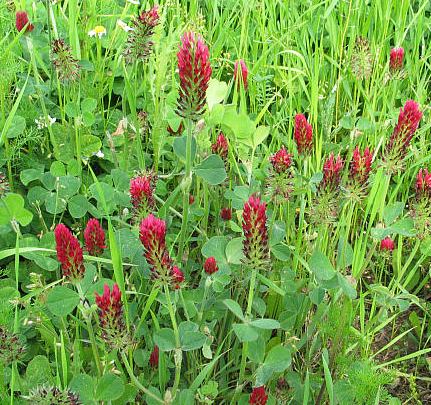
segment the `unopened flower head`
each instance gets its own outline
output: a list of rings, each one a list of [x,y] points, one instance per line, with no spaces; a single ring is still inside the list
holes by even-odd
[[[220,132],[217,138],[216,142],[211,145],[211,149],[214,154],[218,154],[222,159],[226,161],[228,157],[228,143],[227,139],[222,132]]]
[[[149,364],[152,369],[157,368],[159,363],[159,347],[156,345],[155,345],[152,352],[151,352],[149,360]]]
[[[242,82],[243,87],[246,91],[248,87],[248,69],[244,61],[245,60],[239,59],[241,60],[236,61],[234,67],[234,79],[235,83],[238,83],[238,88]],[[239,77],[239,73],[240,71],[241,75]]]
[[[312,152],[313,143],[312,126],[308,122],[306,118],[303,114],[297,114],[295,117],[294,132],[294,136],[298,151],[298,153],[303,154]]]
[[[105,239],[105,233],[100,224],[98,220],[92,217],[87,223],[84,233],[85,246],[90,255],[97,256],[101,255],[106,248]]]
[[[23,11],[17,11],[16,14],[16,27],[19,32],[21,32],[26,26],[26,28],[25,32],[29,32],[33,31],[34,27],[34,25],[30,23],[29,24],[29,20],[27,12]]]
[[[64,224],[58,224],[55,229],[54,234],[55,234],[57,257],[61,265],[64,276],[74,281],[79,280],[83,277],[85,270],[83,262],[83,251],[78,240]]]
[[[232,219],[232,210],[228,207],[223,207],[220,211],[220,216],[224,221],[228,221]]]
[[[373,155],[367,146],[364,150],[362,154],[359,148],[360,147],[356,147],[353,153],[352,159],[350,165],[350,176],[353,182],[357,183],[361,186],[365,185],[368,181],[369,176],[371,171],[373,160]]]
[[[128,63],[132,63],[139,60],[146,61],[151,54],[152,50],[154,44],[152,38],[154,34],[155,27],[159,24],[158,6],[155,6],[148,11],[144,11],[132,20],[131,27],[125,25],[123,29],[127,30],[129,34],[128,37],[125,52],[124,51],[125,58]]]
[[[103,37],[103,36],[107,34],[107,31],[105,27],[104,26],[98,25],[99,26],[95,26],[94,29],[90,30],[87,34],[91,37],[98,37],[99,39]]]
[[[253,388],[251,395],[250,393],[249,404],[252,405],[266,405],[268,399],[268,395],[266,393],[264,385],[259,387],[257,387]]]
[[[140,227],[140,239],[143,245],[146,259],[148,264],[150,265],[150,270],[153,278],[157,280],[162,284],[167,284],[176,290],[184,280],[184,275],[178,267],[174,265],[166,247],[166,225],[164,221],[150,214],[142,220]]]
[[[431,172],[424,168],[420,168],[416,177],[415,188],[415,195],[410,204],[410,212],[413,219],[417,237],[422,240],[430,236],[431,234]]]
[[[401,47],[396,47],[391,49],[390,54],[390,69],[392,72],[396,72],[402,70],[403,66],[404,58],[404,49]]]
[[[113,285],[112,292],[107,284],[105,284],[102,295],[95,293],[96,304],[99,309],[99,321],[101,332],[101,336],[111,347],[120,348],[124,348],[128,342],[128,336],[123,317],[123,304],[121,298],[121,292],[117,284]]]
[[[208,274],[210,275],[218,271],[218,268],[216,260],[214,257],[208,257],[205,262],[204,265],[204,271]]]
[[[431,201],[431,172],[426,169],[422,168],[421,168],[418,173],[416,179],[415,192],[416,190],[416,199],[419,200],[423,198],[427,199],[430,203]]]
[[[242,226],[244,234],[243,249],[247,264],[251,267],[260,268],[267,268],[269,260],[269,251],[267,226],[266,203],[262,201],[257,196],[252,195],[244,205]]]
[[[179,96],[177,103],[177,111],[180,116],[197,121],[204,110],[206,99],[206,92],[212,72],[209,57],[209,51],[201,36],[192,32],[186,32],[181,39],[181,45],[177,56],[180,81]]]
[[[80,78],[80,73],[78,61],[72,54],[72,51],[69,45],[62,39],[54,39],[51,45],[51,60],[56,71],[58,76],[58,79],[63,82],[73,82]]]
[[[360,36],[356,39],[354,49],[352,53],[350,66],[352,71],[358,80],[367,79],[371,76],[373,69],[373,58],[370,49],[369,43],[367,38]]]

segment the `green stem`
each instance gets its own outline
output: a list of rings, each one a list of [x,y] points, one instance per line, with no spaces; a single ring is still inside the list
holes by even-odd
[[[157,402],[162,404],[166,403],[164,401],[157,396],[142,385],[134,374],[132,369],[124,352],[121,352],[121,356],[124,364],[131,379],[133,384],[140,390]]]
[[[178,326],[176,321],[174,308],[172,303],[170,295],[169,287],[166,283],[164,287],[165,289],[165,293],[166,299],[174,333],[176,345],[176,348],[174,356],[175,360],[175,376],[174,383],[172,391],[172,397],[174,398],[179,385],[181,375],[182,357],[181,345],[179,333]]]
[[[96,364],[99,376],[102,376],[102,370],[101,363],[97,347],[97,343],[95,337],[94,331],[90,319],[85,312],[86,310],[81,304],[80,306],[81,312],[87,326],[87,330],[91,341],[92,349]],[[80,297],[81,302],[85,302],[85,296],[79,283],[75,284]]]
[[[179,242],[178,260],[182,261],[187,230],[189,209],[189,195],[192,182],[192,155],[193,126],[191,120],[187,120],[187,130],[186,151],[185,174],[183,182],[183,214]]]

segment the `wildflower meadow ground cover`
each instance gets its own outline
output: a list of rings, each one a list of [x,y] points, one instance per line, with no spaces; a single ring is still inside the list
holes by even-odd
[[[141,0],[0,0],[0,404],[151,404],[268,404],[431,404],[431,132],[431,3],[427,0],[199,0],[154,2]]]

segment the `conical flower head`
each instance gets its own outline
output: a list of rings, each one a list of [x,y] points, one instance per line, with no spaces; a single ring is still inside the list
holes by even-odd
[[[360,80],[369,78],[371,76],[373,69],[373,58],[371,53],[368,39],[360,36],[356,39],[354,49],[352,53],[350,66],[352,71],[356,78]]]
[[[51,49],[51,60],[56,71],[58,75],[58,79],[63,82],[71,82],[75,81],[80,78],[80,73],[79,69],[78,60],[73,57],[71,49],[69,45],[67,45],[63,39],[56,39],[52,42]]]
[[[131,179],[129,192],[130,192],[132,207],[133,205],[133,214],[136,220],[140,220],[146,216],[154,207],[155,203],[153,194],[154,190],[153,180],[150,175],[141,175],[135,177]]]
[[[220,216],[222,220],[226,221],[230,221],[232,218],[232,210],[228,207],[222,207],[220,211]]]
[[[245,60],[239,59],[241,60],[236,61],[234,67],[234,79],[235,83],[238,83],[238,87],[239,87],[241,82],[242,82],[243,86],[246,91],[248,87],[248,69],[244,61]],[[239,72],[241,72],[241,76],[239,76]],[[241,77],[241,81],[240,80]]]
[[[212,71],[209,58],[209,51],[201,36],[191,32],[186,32],[181,39],[181,45],[177,56],[180,81],[179,96],[177,103],[177,111],[180,116],[191,119],[196,121],[203,112],[206,100],[206,92]]]
[[[423,198],[425,198],[431,201],[431,172],[430,172],[426,169],[421,168],[418,173],[417,175],[415,188],[416,194],[416,199],[419,200]]]
[[[313,143],[312,130],[312,126],[308,122],[306,118],[303,114],[297,114],[295,117],[294,132],[294,136],[298,151],[298,153],[303,154],[308,153],[312,151]]]
[[[255,387],[250,395],[249,402],[249,404],[254,405],[266,405],[268,398],[268,396],[265,391],[265,387],[263,386],[259,386],[261,387]]]
[[[34,25],[30,23],[29,24],[29,20],[27,12],[23,11],[17,11],[16,14],[16,27],[19,32],[23,30],[27,23],[28,23],[27,27],[25,32],[29,32],[33,31],[34,27]]]
[[[105,239],[105,233],[100,224],[98,220],[92,217],[88,222],[84,231],[84,237],[86,250],[88,251],[90,255],[97,256],[101,255],[106,248]]]
[[[243,249],[247,264],[256,268],[266,268],[269,260],[269,251],[267,226],[266,203],[261,201],[259,197],[252,195],[244,205],[242,226],[244,234]]]
[[[397,48],[392,48],[390,52],[390,69],[392,72],[396,72],[402,70],[403,66],[404,56],[404,49],[401,47],[395,47]]]
[[[293,171],[291,166],[292,164],[292,155],[288,153],[284,146],[270,157],[271,169],[267,181],[267,194],[275,204],[281,204],[289,198],[293,190]]]
[[[368,180],[370,174],[373,161],[373,155],[367,146],[361,155],[360,147],[356,147],[353,153],[352,159],[350,165],[350,176],[353,181],[354,182],[361,186],[366,184]]]
[[[177,289],[184,280],[184,275],[180,269],[173,264],[166,247],[166,226],[165,221],[157,218],[154,215],[150,214],[142,220],[140,227],[140,239],[144,247],[145,257],[150,267],[151,273],[153,278],[158,280],[160,283],[169,285],[172,288]]]
[[[339,188],[341,180],[341,176],[344,164],[342,159],[339,153],[335,158],[334,153],[331,153],[328,159],[324,162],[323,169],[323,176],[322,185],[324,190],[331,191],[335,191]]]
[[[101,336],[111,347],[120,348],[124,348],[129,340],[123,317],[123,304],[121,298],[121,292],[117,284],[113,285],[112,291],[106,283],[102,295],[95,293],[95,300],[99,310],[99,322],[101,330]]]
[[[408,100],[400,111],[397,124],[392,134],[386,149],[385,158],[387,160],[401,161],[405,156],[408,147],[418,127],[423,114],[419,109],[419,105],[413,100]]]
[[[226,160],[228,156],[228,143],[227,139],[221,131],[217,138],[216,142],[211,145],[212,152],[219,155],[223,160]]]
[[[63,224],[58,224],[55,229],[54,234],[55,234],[57,257],[61,265],[63,271],[63,275],[73,281],[79,280],[83,277],[85,270],[83,263],[83,251],[77,238],[73,236],[69,229]]]
[[[152,38],[154,34],[154,29],[159,23],[158,7],[154,6],[151,10],[143,12],[136,18],[132,21],[132,28],[128,32],[128,37],[126,47],[124,54],[126,61],[129,63],[139,60],[146,61],[151,54],[153,46]]]

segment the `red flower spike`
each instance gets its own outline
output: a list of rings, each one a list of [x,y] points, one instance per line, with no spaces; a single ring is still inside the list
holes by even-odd
[[[27,27],[25,32],[29,32],[33,31],[34,27],[34,25],[28,22],[30,21],[29,20],[27,12],[23,11],[17,11],[16,14],[16,27],[19,32],[23,30],[27,23],[28,23]]]
[[[388,237],[384,238],[386,239],[381,240],[380,247],[381,250],[384,251],[393,251],[395,248],[395,244],[392,238]]]
[[[211,145],[212,152],[219,155],[223,160],[226,160],[228,156],[228,143],[227,139],[221,131],[217,138],[216,142]]]
[[[97,256],[101,255],[106,247],[105,242],[105,234],[98,220],[92,217],[88,222],[84,231],[84,237],[86,250],[88,251],[90,255]]]
[[[63,224],[58,224],[55,229],[54,234],[55,233],[57,257],[61,265],[64,277],[74,280],[78,280],[83,277],[85,270],[83,263],[83,251],[77,238],[73,236],[69,229]]]
[[[131,202],[133,206],[134,214],[136,218],[140,219],[147,215],[149,210],[150,210],[154,207],[154,203],[153,190],[152,180],[150,176],[140,176],[130,179],[130,188]]]
[[[157,368],[159,363],[159,347],[156,345],[155,345],[149,359],[149,363],[150,367],[155,368]]]
[[[99,322],[101,329],[101,335],[104,340],[112,346],[117,347],[124,347],[127,341],[127,331],[124,323],[123,314],[123,305],[121,299],[121,293],[117,284],[113,285],[112,292],[106,283],[101,297],[96,291],[95,296],[96,305],[99,307]]]
[[[294,133],[294,137],[296,142],[298,151],[300,154],[307,153],[311,152],[313,144],[312,130],[312,126],[308,123],[306,117],[302,114],[297,114],[295,117]]]
[[[219,270],[215,259],[214,257],[211,257],[207,258],[204,264],[204,271],[208,274],[210,275],[218,271]]]
[[[373,156],[368,147],[365,148],[365,149],[362,155],[359,148],[360,147],[356,147],[353,153],[352,159],[350,165],[350,175],[353,181],[357,182],[361,185],[365,185],[368,180],[373,160]]]
[[[270,157],[270,162],[277,173],[283,173],[287,171],[290,167],[292,162],[292,155],[288,153],[284,146],[282,148]]]
[[[206,92],[212,72],[209,59],[209,51],[201,36],[191,32],[186,32],[181,39],[181,45],[177,56],[180,81],[179,96],[177,103],[177,111],[180,116],[196,121],[203,112],[206,101]]]
[[[387,153],[395,155],[394,158],[403,159],[407,149],[417,129],[423,114],[419,109],[419,104],[412,100],[408,100],[400,111],[397,124],[391,136],[387,149]]]
[[[331,191],[335,191],[339,187],[341,180],[341,173],[343,169],[343,161],[338,154],[336,158],[332,152],[329,157],[325,162],[323,166],[323,178],[322,183],[324,188]]]
[[[423,197],[430,199],[431,199],[431,172],[430,172],[426,169],[421,168],[418,173],[416,180],[416,187],[415,185],[416,193],[416,197],[418,200],[422,198]]]
[[[221,209],[220,214],[221,219],[225,220],[223,221],[228,221],[232,219],[232,210],[230,208],[226,207],[225,207]]]
[[[172,288],[177,289],[184,280],[184,275],[178,267],[173,265],[173,262],[166,248],[166,225],[164,221],[155,217],[154,215],[150,214],[142,221],[140,227],[140,239],[144,247],[145,257],[151,268],[152,277],[159,280],[163,283],[169,284]]]
[[[239,59],[241,60],[236,61],[234,67],[234,79],[235,83],[238,83],[238,88],[241,82],[237,81],[241,78],[238,75],[239,68],[240,66],[242,83],[243,85],[245,90],[247,90],[248,86],[248,69],[244,61],[245,60]]]
[[[261,201],[259,197],[255,196],[251,196],[248,201],[244,204],[243,215],[243,221],[242,226],[245,238],[243,242],[243,249],[247,262],[252,266],[259,268],[263,268],[267,266],[269,259],[268,235],[266,223],[267,219],[266,210],[266,203]]]
[[[391,71],[394,72],[401,70],[403,68],[404,54],[404,49],[401,47],[395,47],[397,48],[392,48],[390,52],[390,62],[389,66]]]
[[[262,387],[255,387],[250,395],[249,402],[249,404],[256,405],[266,405],[268,398],[268,396],[265,391],[265,386],[260,386]]]

